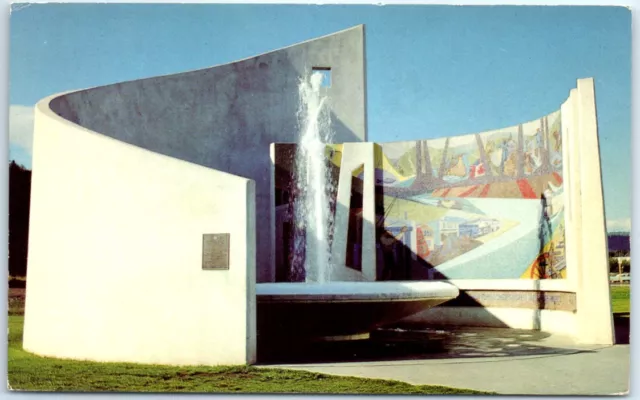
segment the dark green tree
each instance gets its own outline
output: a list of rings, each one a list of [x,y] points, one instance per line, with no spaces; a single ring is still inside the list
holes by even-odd
[[[13,161],[9,164],[9,274],[13,276],[26,276],[28,247],[29,225],[30,198],[31,186],[31,171]]]

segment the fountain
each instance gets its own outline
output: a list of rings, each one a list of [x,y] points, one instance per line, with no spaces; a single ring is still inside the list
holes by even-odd
[[[326,163],[325,151],[326,145],[332,141],[330,114],[324,105],[327,99],[321,92],[322,74],[316,72],[308,79],[301,79],[299,86],[299,107],[298,116],[301,134],[297,150],[295,166],[295,183],[298,194],[295,203],[295,230],[292,269],[304,269],[306,282],[324,283],[330,280],[331,269],[330,230],[331,222],[330,193],[333,189]]]
[[[331,122],[328,107],[328,99],[321,89],[322,74],[316,73],[300,81],[299,88],[300,101],[298,115],[300,134],[295,159],[294,233],[291,276],[296,277],[304,276],[304,281],[297,278],[295,282],[261,283],[256,286],[258,311],[258,339],[264,343],[291,343],[301,341],[334,341],[367,339],[371,331],[385,324],[394,322],[457,297],[460,291],[454,286],[444,282],[365,282],[339,281],[339,274],[332,274],[332,269],[345,266],[333,264],[338,260],[332,260],[331,241],[334,215],[331,210],[332,193],[335,189],[330,178],[326,155],[326,146],[332,142]]]

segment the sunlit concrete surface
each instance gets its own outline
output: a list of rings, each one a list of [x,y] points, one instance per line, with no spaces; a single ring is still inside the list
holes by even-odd
[[[397,380],[415,384],[439,385],[516,395],[601,395],[626,393],[629,389],[630,348],[628,344],[612,346],[597,346],[579,345],[572,337],[525,330],[508,329],[462,328],[458,329],[434,327],[427,329],[390,330],[380,333],[377,342],[363,343],[358,346],[351,345],[326,347],[309,350],[306,355],[293,359],[274,358],[274,362],[265,366],[301,370],[345,376]]]

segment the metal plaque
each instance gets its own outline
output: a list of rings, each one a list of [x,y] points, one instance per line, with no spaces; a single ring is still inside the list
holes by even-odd
[[[220,234],[203,234],[203,248],[202,269],[206,270],[229,269],[229,250],[230,234],[226,233]]]

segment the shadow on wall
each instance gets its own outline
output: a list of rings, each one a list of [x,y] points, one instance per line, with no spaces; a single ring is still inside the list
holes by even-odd
[[[52,100],[50,106],[53,111],[64,118],[91,130],[127,143],[161,154],[250,179],[256,181],[256,210],[257,272],[258,282],[269,281],[271,275],[270,228],[270,144],[276,142],[296,142],[298,138],[298,87],[301,71],[294,48],[286,51],[277,51],[235,63],[202,70],[117,84],[66,94]],[[359,142],[363,140],[347,126],[332,111],[331,118],[336,141],[345,142]]]
[[[419,248],[411,245],[410,235],[416,235],[416,227],[405,218],[388,221],[388,214],[394,207],[393,189],[380,185],[375,185],[375,218],[376,266],[363,266],[362,262],[363,232],[371,229],[370,222],[363,218],[363,186],[362,173],[354,173],[352,180],[352,189],[348,212],[340,212],[349,216],[346,259],[333,261],[357,272],[362,272],[363,268],[375,268],[375,275],[380,281],[443,280],[452,279],[415,251]],[[570,294],[551,294],[540,291],[540,282],[534,276],[546,276],[549,240],[552,233],[552,229],[546,197],[541,196],[536,245],[540,256],[532,266],[532,277],[537,289],[533,291],[463,291],[458,298],[444,304],[453,313],[468,313],[470,309],[474,310],[475,317],[490,326],[499,327],[509,327],[505,323],[484,308],[491,307],[519,308],[530,311],[533,319],[531,325],[535,329],[541,329],[541,310],[550,309],[570,310],[573,302]],[[294,241],[293,219],[296,193],[293,177],[295,150],[296,146],[292,144],[277,144],[276,149],[275,170],[276,202],[276,281],[304,281],[304,254],[295,254],[292,245]],[[328,161],[334,188],[337,186],[341,168]],[[457,246],[464,243],[463,238],[448,246],[455,255],[468,249]],[[329,202],[334,216],[338,207],[347,208],[342,204],[337,203],[335,190]]]
[[[513,329],[485,309],[484,305],[462,290],[460,296],[437,307],[462,308],[474,308],[478,319],[493,327],[456,327],[440,325],[435,320],[426,327],[424,323],[404,322],[379,327],[371,333],[371,339],[339,342],[290,343],[257,348],[259,364],[293,364],[406,360],[495,357],[550,356],[583,353],[589,351],[547,346],[544,341],[551,334],[537,330]],[[422,270],[421,276],[429,276],[433,279],[448,280],[447,276],[435,270],[435,266],[424,260],[396,237],[403,233],[401,228],[390,232],[379,219],[376,224],[378,254],[383,253],[382,257],[378,257],[377,274],[379,280],[416,280],[415,271]],[[349,209],[350,217],[349,230],[357,233],[348,237],[348,245],[357,249],[360,236],[356,234],[369,222],[362,219],[362,180],[353,176],[353,190]],[[536,294],[535,327],[540,329],[540,310],[547,308],[545,294]],[[346,267],[359,271],[367,267],[358,262],[358,251],[354,250],[346,255],[353,260],[345,260]],[[384,196],[384,188],[378,185],[376,195],[379,200]],[[389,251],[385,253],[384,245],[385,236],[388,240],[387,247]],[[287,276],[282,270],[279,277],[286,281]],[[409,269],[401,261],[411,260]],[[378,211],[382,208],[381,201],[376,201]],[[336,208],[345,206],[334,202]]]
[[[545,251],[545,247],[548,240],[550,240],[552,233],[552,229],[551,222],[548,210],[548,205],[546,197],[542,193],[540,196],[541,210],[540,215],[538,236],[539,242],[539,256],[536,267],[538,277],[546,276],[547,272],[548,258],[548,252]],[[545,301],[544,294],[540,289],[540,279],[534,279],[534,286],[537,292],[537,298],[538,308],[534,315],[533,327],[538,330],[541,329],[541,312],[545,307]]]
[[[59,115],[84,127],[124,142],[172,157],[255,180],[259,183],[269,183],[270,156],[269,145],[275,142],[291,142],[298,138],[298,84],[301,77],[300,68],[293,64],[286,53],[275,52],[235,63],[202,70],[111,85],[72,93],[55,98],[51,103],[51,109]],[[332,125],[336,141],[345,142],[363,141],[332,112]]]
[[[391,231],[385,229],[383,221],[379,220],[376,227],[378,255],[378,280],[450,280],[451,278],[441,272],[432,264],[418,255],[407,244],[408,240],[401,240],[401,235],[411,228],[407,226]],[[552,233],[552,228],[548,203],[545,196],[541,194],[540,199],[541,209],[538,235],[539,241],[539,256],[534,265],[537,277],[547,277],[550,265],[548,248]],[[487,305],[479,302],[466,291],[461,291],[459,297],[440,306],[454,308],[473,308],[479,319],[489,326],[507,328],[510,327],[485,309]],[[549,304],[547,294],[541,290],[540,279],[532,277],[534,285],[533,298],[524,306],[516,304],[508,306],[532,310],[532,329],[537,330],[542,329],[542,311],[548,309],[556,309],[556,304]],[[376,200],[377,214],[384,216],[384,207],[383,202],[385,187],[376,185]],[[387,243],[381,243],[386,239]]]
[[[363,200],[363,180],[354,176],[352,180],[352,189],[349,209],[341,213],[349,216],[347,243],[333,243],[333,245],[342,245],[347,247],[345,260],[332,260],[336,264],[341,264],[345,268],[353,270],[353,274],[362,273],[365,268],[374,268],[377,280],[382,281],[394,280],[399,281],[434,279],[448,280],[446,276],[438,272],[432,264],[415,254],[409,246],[405,245],[399,236],[406,233],[400,229],[400,233],[384,228],[384,218],[378,218],[375,225],[376,239],[376,266],[362,266],[363,231],[372,231],[372,223],[362,218]],[[305,254],[295,254],[294,244],[296,232],[293,225],[296,195],[293,175],[295,151],[296,146],[292,144],[277,144],[276,149],[275,175],[276,195],[276,253],[278,262],[276,266],[276,280],[280,282],[305,281],[304,260]],[[484,307],[473,298],[462,292],[457,300],[444,304],[462,307],[475,307],[480,311]],[[376,207],[379,211],[383,209],[384,186],[375,186]],[[333,190],[329,201],[332,213],[335,217],[338,208],[346,209],[345,205],[336,202],[337,190]],[[333,187],[337,188],[340,169],[327,162],[333,182]],[[484,321],[491,321],[493,326],[508,326],[485,310]],[[296,233],[304,235],[304,231]],[[330,241],[334,240],[331,233]]]

